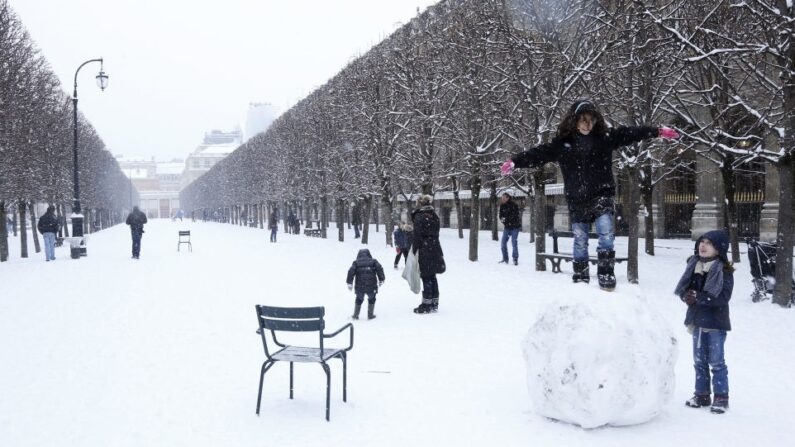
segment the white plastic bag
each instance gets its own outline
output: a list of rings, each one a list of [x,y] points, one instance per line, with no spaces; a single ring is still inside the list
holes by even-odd
[[[422,287],[422,283],[417,255],[410,249],[405,265],[402,276],[408,283],[412,292],[415,294],[420,294]]]

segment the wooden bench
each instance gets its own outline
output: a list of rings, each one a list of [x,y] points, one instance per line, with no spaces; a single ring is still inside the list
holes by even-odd
[[[192,244],[190,238],[190,231],[181,230],[177,233],[179,234],[178,245],[178,253],[180,250],[180,246],[183,244],[187,244],[189,247],[191,253],[192,251]]]
[[[564,237],[573,238],[574,236],[573,232],[567,231],[557,231],[553,230],[550,235],[553,239],[553,253],[537,253],[536,258],[549,260],[552,266],[552,273],[561,273],[561,266],[562,262],[573,262],[573,254],[569,253],[560,253],[558,247],[558,237]],[[598,265],[598,257],[594,256],[590,256],[588,260],[591,265]],[[627,261],[628,257],[615,257],[615,263],[621,263]],[[599,235],[595,233],[588,233],[588,239],[598,239]]]
[[[288,308],[257,305],[255,307],[260,328],[256,331],[261,337],[266,358],[261,369],[256,412],[258,416],[260,411],[264,374],[278,361],[290,362],[290,399],[293,399],[293,363],[320,363],[326,375],[326,420],[329,421],[330,409],[330,369],[327,361],[336,358],[342,360],[343,372],[343,401],[347,402],[347,352],[352,349],[354,338],[354,328],[350,322],[331,334],[325,334],[324,307]],[[287,345],[279,342],[276,336],[276,331],[299,332],[318,332],[318,347],[308,347]],[[324,347],[324,340],[335,336],[349,328],[349,343],[347,347],[340,349]],[[270,332],[274,343],[281,348],[275,352],[270,352],[266,332]]]

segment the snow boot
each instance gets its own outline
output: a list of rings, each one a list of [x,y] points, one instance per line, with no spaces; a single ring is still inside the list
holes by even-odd
[[[439,298],[437,295],[436,297],[432,298],[431,308],[431,312],[435,313],[438,312]]]
[[[704,395],[694,394],[691,398],[686,401],[685,404],[687,407],[696,408],[706,407],[711,405],[711,398],[709,394]]]
[[[354,320],[358,320],[361,308],[361,304],[357,304],[359,303],[355,304],[354,312],[352,316],[353,321]]]
[[[710,409],[712,414],[723,414],[728,410],[729,406],[729,398],[727,394],[716,394],[714,400]]]
[[[518,266],[518,259],[514,259],[513,262],[514,265],[517,266]]]
[[[597,275],[600,288],[611,291],[615,289],[616,285],[616,279],[614,274],[615,252],[611,250],[612,251],[604,251],[598,252],[598,260]]]
[[[432,300],[426,291],[422,291],[423,298],[422,303],[416,308],[413,311],[418,314],[423,314],[430,313],[432,309]]]
[[[581,282],[585,283],[589,283],[590,279],[589,270],[589,261],[574,261],[573,263],[574,273],[572,277],[573,282],[576,283]]]
[[[376,314],[375,316],[374,311],[375,302],[368,302],[367,319],[370,320],[376,318]]]

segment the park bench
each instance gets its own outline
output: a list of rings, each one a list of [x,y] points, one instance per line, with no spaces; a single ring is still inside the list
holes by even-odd
[[[319,363],[326,374],[326,420],[329,421],[330,407],[330,393],[331,381],[330,368],[326,361],[336,358],[342,360],[343,372],[343,402],[347,402],[347,352],[353,348],[354,332],[353,325],[349,323],[331,334],[324,334],[325,324],[324,319],[325,311],[324,307],[289,308],[255,305],[259,326],[257,332],[261,337],[266,358],[261,369],[256,414],[259,415],[264,377],[265,373],[277,362],[283,361],[290,363],[290,399],[293,399],[293,363]],[[295,346],[281,343],[276,336],[276,331],[299,332],[318,332],[319,347]],[[324,346],[325,339],[334,337],[349,328],[349,343],[347,347],[342,349],[330,348]],[[270,332],[274,343],[281,349],[274,352],[269,350],[266,332]]]
[[[321,229],[317,228],[306,228],[304,231],[304,235],[311,237],[320,237],[321,235]]]
[[[553,239],[553,253],[537,253],[535,257],[550,261],[553,273],[561,273],[561,265],[563,261],[568,262],[573,262],[573,253],[560,253],[558,247],[558,237],[564,237],[573,238],[575,233],[568,231],[558,231],[554,230],[549,234]],[[598,257],[594,256],[589,256],[589,264],[598,265]],[[621,257],[615,256],[615,263],[621,263],[627,261],[628,257]],[[600,237],[595,233],[589,233],[588,235],[589,239],[597,239]]]
[[[183,244],[187,244],[189,247],[191,253],[192,251],[192,244],[190,238],[190,231],[182,230],[181,229],[178,233],[179,237],[178,242],[178,251],[180,251],[180,246]]]

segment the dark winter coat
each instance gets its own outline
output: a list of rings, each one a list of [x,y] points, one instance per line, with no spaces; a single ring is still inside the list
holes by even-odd
[[[505,229],[521,229],[521,216],[518,205],[512,200],[509,200],[505,203],[500,205],[499,210],[499,217]]]
[[[445,272],[446,268],[442,250],[439,241],[440,221],[432,206],[424,206],[417,209],[412,212],[413,227],[412,251],[417,254],[420,270],[420,276],[423,278],[434,276]]]
[[[54,212],[48,211],[39,218],[37,226],[38,230],[41,234],[48,233],[57,233],[59,227],[58,220]]]
[[[411,245],[411,239],[408,237],[411,235],[401,228],[398,227],[394,232],[394,239],[396,247],[404,250],[408,250]]]
[[[276,213],[272,213],[269,218],[269,224],[268,228],[271,229],[278,229],[278,222]]]
[[[688,306],[684,325],[707,329],[731,330],[729,303],[733,289],[733,273],[725,268],[729,261],[727,256],[729,244],[729,239],[724,231],[711,231],[698,238],[695,247],[696,255],[690,258],[686,269],[675,291],[676,295],[683,300],[687,291],[691,289],[697,291],[696,304]],[[697,254],[699,243],[704,239],[709,239],[718,251],[719,255],[707,274],[695,274],[694,269],[699,259]]]
[[[144,233],[143,227],[148,221],[147,217],[143,212],[138,209],[134,209],[128,216],[126,220],[126,224],[130,226],[132,233]]]
[[[358,205],[354,205],[352,209],[351,224],[355,226],[360,225],[361,225],[362,222],[361,217],[361,207]]]
[[[564,191],[570,213],[570,222],[592,222],[604,212],[614,212],[613,198],[617,192],[612,171],[612,152],[617,148],[659,136],[659,128],[642,126],[640,127],[620,127],[611,129],[603,136],[578,134],[569,138],[555,138],[550,142],[525,151],[511,158],[516,168],[536,167],[550,162],[558,162],[564,179]]]
[[[349,284],[355,283],[355,293],[377,293],[378,287],[378,283],[384,281],[385,277],[383,269],[381,265],[377,260],[373,259],[368,249],[361,249],[358,253],[357,258],[350,267],[347,276],[346,282]]]

